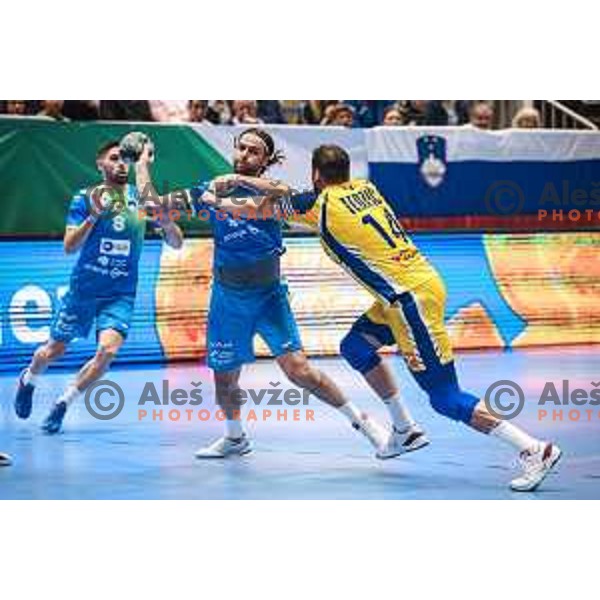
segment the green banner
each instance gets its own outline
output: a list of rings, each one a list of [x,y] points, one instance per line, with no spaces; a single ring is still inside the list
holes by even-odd
[[[86,122],[61,123],[37,119],[19,118],[0,118],[0,184],[2,192],[3,217],[0,221],[0,236],[61,236],[64,231],[65,218],[70,199],[77,190],[100,181],[100,175],[94,162],[98,147],[110,140],[118,139],[133,130],[146,132],[154,141],[157,149],[157,159],[153,170],[154,182],[159,193],[190,187],[194,183],[230,171],[230,166],[225,159],[191,128],[181,125]],[[181,224],[186,229],[206,230],[206,224],[198,220],[187,222],[183,220]]]

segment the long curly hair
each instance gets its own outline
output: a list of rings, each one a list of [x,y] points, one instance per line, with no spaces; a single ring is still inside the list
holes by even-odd
[[[267,153],[267,163],[263,171],[263,172],[274,165],[283,163],[285,159],[285,156],[282,150],[275,147],[275,143],[273,137],[266,131],[262,129],[254,127],[252,127],[245,130],[235,139],[234,144],[237,147],[242,137],[246,135],[254,135],[264,142]]]

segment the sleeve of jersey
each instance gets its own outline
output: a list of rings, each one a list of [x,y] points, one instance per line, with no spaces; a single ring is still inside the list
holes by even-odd
[[[76,227],[81,225],[90,214],[87,205],[84,193],[80,193],[75,195],[71,201],[66,221],[66,225]]]
[[[208,189],[210,182],[206,181],[201,181],[191,188],[190,189],[190,196],[192,200],[192,209],[197,215],[200,211],[204,209],[211,208],[209,205],[202,202],[202,196]]]
[[[314,229],[318,228],[318,215],[315,207],[318,195],[311,191],[294,191],[291,195],[284,198],[279,202],[285,219],[291,223],[297,223],[308,226]]]

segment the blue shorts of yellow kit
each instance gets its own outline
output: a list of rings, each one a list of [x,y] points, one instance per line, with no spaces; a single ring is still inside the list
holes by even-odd
[[[101,332],[110,329],[117,331],[126,339],[130,328],[135,302],[135,296],[130,294],[107,297],[97,297],[85,295],[69,290],[62,299],[60,306],[52,324],[50,335],[52,339],[67,343],[77,338],[86,338],[95,322],[96,336]]]
[[[391,305],[378,300],[355,322],[351,330],[341,342],[341,352],[352,367],[365,375],[382,361],[377,352],[380,347],[396,345],[408,368],[420,387],[428,394],[431,405],[437,412],[453,420],[469,423],[479,398],[460,389],[455,368],[451,344],[445,324],[445,312],[446,292],[442,280],[437,276],[413,290],[400,293]]]
[[[253,362],[255,358],[253,340],[256,334],[260,335],[275,357],[302,349],[299,332],[290,306],[288,287],[285,282],[278,282],[268,286],[236,288],[214,281],[212,287],[208,320],[207,342],[208,366],[215,371],[223,372],[236,370],[244,364]]]

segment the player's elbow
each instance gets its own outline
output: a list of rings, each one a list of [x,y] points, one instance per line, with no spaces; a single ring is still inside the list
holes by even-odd
[[[177,236],[177,237],[168,241],[168,245],[172,248],[176,250],[178,250],[182,248],[183,244],[183,238],[179,236]]]

